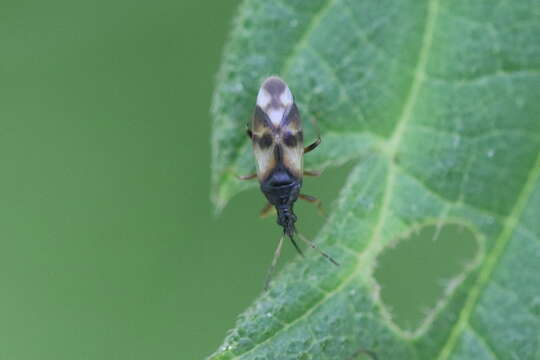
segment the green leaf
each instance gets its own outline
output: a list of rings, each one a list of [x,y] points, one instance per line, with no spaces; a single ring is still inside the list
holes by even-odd
[[[372,349],[382,359],[540,359],[540,4],[538,0],[505,1],[477,0],[376,1],[362,0],[245,0],[242,6],[226,49],[214,99],[213,172],[213,198],[218,208],[249,185],[236,180],[235,175],[252,172],[254,162],[244,130],[251,114],[259,83],[270,74],[280,74],[290,85],[304,118],[317,118],[324,139],[320,149],[306,157],[306,167],[337,166],[351,160],[355,163],[337,204],[316,240],[343,264],[336,270],[315,254],[289,264],[276,279],[270,292],[262,295],[242,316],[219,350],[209,359],[348,359],[359,349]],[[416,331],[401,330],[391,319],[373,275],[377,259],[384,250],[413,231],[431,225],[459,224],[474,234],[479,246],[478,256],[450,284],[436,306]]]

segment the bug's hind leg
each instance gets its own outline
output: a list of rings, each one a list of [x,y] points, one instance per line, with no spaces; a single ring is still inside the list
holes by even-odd
[[[318,211],[321,216],[326,216],[325,212],[322,206],[322,201],[316,197],[304,194],[300,194],[299,197],[301,199],[311,203],[317,206]]]
[[[267,203],[264,208],[260,211],[260,216],[261,218],[265,218],[267,217],[273,212],[274,208],[272,204],[271,203]]]

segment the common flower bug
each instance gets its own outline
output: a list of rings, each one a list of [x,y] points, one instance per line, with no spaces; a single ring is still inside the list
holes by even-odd
[[[303,175],[317,175],[318,173],[303,170],[303,156],[317,147],[321,141],[320,136],[310,146],[304,147],[302,125],[298,109],[294,101],[294,97],[286,83],[276,75],[266,79],[262,84],[257,96],[255,109],[251,123],[247,130],[247,135],[252,141],[253,149],[256,161],[257,173],[240,177],[244,180],[258,178],[261,190],[268,201],[267,206],[262,210],[261,215],[266,215],[274,207],[277,212],[277,222],[283,229],[283,234],[280,238],[265,283],[265,289],[268,289],[269,282],[280,254],[284,238],[288,237],[298,252],[303,256],[302,252],[295,240],[295,234],[311,247],[317,250],[327,259],[335,265],[339,265],[334,259],[320,249],[311,241],[297,231],[295,225],[297,218],[293,210],[294,204],[298,198],[320,205],[320,201],[314,197],[300,193]]]

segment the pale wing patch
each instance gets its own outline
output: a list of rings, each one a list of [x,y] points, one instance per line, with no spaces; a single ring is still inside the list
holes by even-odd
[[[283,106],[287,107],[293,104],[293,97],[291,92],[288,86],[286,86],[284,91],[283,92],[280,96],[280,100],[283,105]]]
[[[300,145],[290,148],[284,145],[282,146],[283,154],[283,161],[285,165],[296,177],[301,178],[303,174],[303,147]]]
[[[277,127],[279,126],[284,115],[285,109],[286,108],[280,107],[276,108],[269,108],[266,112],[271,121],[273,125]]]
[[[287,110],[293,103],[293,96],[288,86],[278,77],[271,77],[266,79],[259,90],[257,97],[257,106],[265,112],[274,127],[278,128]]]
[[[274,168],[276,164],[273,152],[274,150],[274,146],[271,146],[265,149],[260,149],[258,145],[254,144],[253,147],[255,157],[257,165],[257,173],[259,180],[263,180]]]
[[[271,95],[262,87],[261,87],[257,96],[257,102],[256,100],[257,105],[263,109],[264,109],[270,104],[271,100]]]

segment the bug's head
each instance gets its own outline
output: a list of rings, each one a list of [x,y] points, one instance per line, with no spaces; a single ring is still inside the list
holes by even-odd
[[[295,223],[297,219],[296,215],[290,210],[286,210],[280,211],[278,208],[278,216],[277,221],[278,225],[282,226],[283,228],[284,234],[289,237],[291,237],[295,234],[296,230],[295,227]]]

